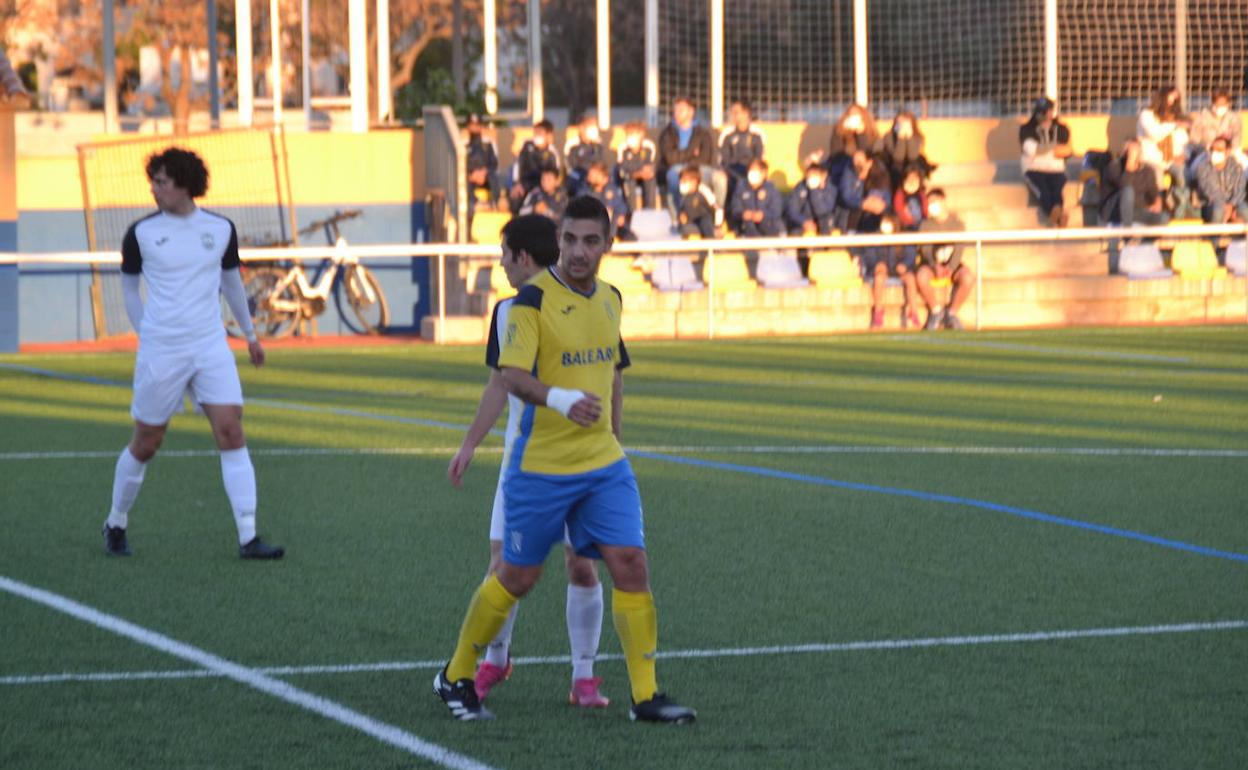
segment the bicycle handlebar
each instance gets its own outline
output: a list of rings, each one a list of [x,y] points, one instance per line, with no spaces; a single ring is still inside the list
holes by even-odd
[[[356,209],[350,209],[343,211],[337,211],[332,215],[322,220],[314,221],[298,231],[300,235],[311,235],[324,228],[336,225],[340,222],[356,218],[363,214],[362,210]]]

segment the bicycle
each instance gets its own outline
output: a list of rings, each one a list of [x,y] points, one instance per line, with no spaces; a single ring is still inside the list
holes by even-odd
[[[277,338],[289,335],[305,321],[311,321],[325,310],[332,291],[339,316],[352,331],[363,334],[379,334],[389,323],[389,309],[382,289],[374,274],[361,264],[347,249],[347,241],[339,232],[339,223],[362,215],[360,210],[335,211],[332,216],[312,223],[298,232],[308,236],[319,230],[324,230],[327,241],[335,246],[336,252],[333,257],[322,261],[310,280],[301,262],[295,262],[287,266],[273,264],[244,269],[243,279],[257,335]],[[241,331],[231,319],[226,328],[232,336],[241,336]],[[355,319],[344,312],[343,293]]]

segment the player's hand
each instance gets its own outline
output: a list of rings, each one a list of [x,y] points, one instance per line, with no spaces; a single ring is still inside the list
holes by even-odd
[[[601,398],[593,393],[585,393],[584,397],[575,403],[569,411],[567,417],[575,423],[583,427],[590,427],[598,420],[602,413]]]
[[[461,487],[463,477],[470,465],[475,453],[475,449],[465,446],[461,446],[451,460],[447,470],[448,478],[454,487],[458,488]]]
[[[266,360],[266,354],[259,340],[248,341],[248,353],[250,361],[257,368],[263,366]]]

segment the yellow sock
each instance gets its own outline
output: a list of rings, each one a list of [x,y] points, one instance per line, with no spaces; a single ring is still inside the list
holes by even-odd
[[[471,601],[461,629],[454,654],[448,666],[447,677],[451,682],[474,678],[478,657],[495,637],[505,621],[512,607],[519,600],[507,591],[495,575],[491,574],[476,591]]]
[[[638,703],[651,699],[657,691],[655,656],[657,649],[657,615],[652,593],[648,591],[642,592],[628,592],[612,589],[612,610],[614,623],[624,652],[634,702]]]

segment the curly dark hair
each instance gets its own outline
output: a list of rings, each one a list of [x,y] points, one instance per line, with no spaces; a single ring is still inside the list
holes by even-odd
[[[208,187],[209,173],[202,159],[192,151],[176,147],[170,147],[159,153],[155,153],[148,157],[146,171],[149,181],[162,167],[167,176],[179,187],[185,190],[192,199],[205,195]]]

